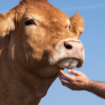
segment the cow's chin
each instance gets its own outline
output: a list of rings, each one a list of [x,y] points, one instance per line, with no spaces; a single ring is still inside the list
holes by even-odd
[[[78,66],[79,62],[79,60],[71,58],[72,59],[66,59],[62,61],[59,62],[58,65],[61,69],[67,68],[68,69],[72,69]]]

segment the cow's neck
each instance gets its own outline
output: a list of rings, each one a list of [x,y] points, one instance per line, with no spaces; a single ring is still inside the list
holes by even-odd
[[[0,99],[4,100],[5,104],[12,105],[30,105],[37,105],[42,97],[46,94],[48,89],[53,81],[54,81],[57,76],[57,75],[54,76],[50,78],[42,78],[29,71],[22,67],[19,63],[14,60],[10,59],[10,55],[8,54],[8,50],[9,44],[6,44],[6,46],[4,46],[3,53],[2,51],[0,58],[1,56],[0,64],[1,62],[0,69],[0,81],[2,85],[1,87],[0,85],[0,91],[1,89],[2,93],[0,93]],[[9,41],[10,40],[6,41],[9,42]],[[1,102],[0,104],[2,105]],[[5,97],[4,95],[5,93]],[[6,100],[8,101],[5,101]]]
[[[57,75],[51,78],[43,78],[39,77],[36,75],[32,73],[28,72],[26,73],[25,69],[19,68],[19,65],[18,68],[19,72],[20,70],[19,76],[17,73],[16,76],[17,74],[16,81],[19,81],[16,83],[20,83],[18,84],[14,84],[18,86],[16,87],[20,87],[16,89],[21,92],[20,93],[22,92],[24,95],[24,97],[23,95],[24,99],[28,100],[29,102],[32,101],[34,104],[34,101],[38,103],[39,103],[40,99],[45,96],[45,93],[46,95],[48,89],[53,81],[54,81],[57,76]],[[25,71],[25,73],[23,72],[20,71]],[[27,93],[28,91],[28,95]],[[18,78],[20,79],[17,79]],[[31,99],[30,98],[31,96]]]

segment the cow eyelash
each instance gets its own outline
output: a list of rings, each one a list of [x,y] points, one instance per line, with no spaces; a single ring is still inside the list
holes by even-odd
[[[37,24],[33,21],[35,20],[30,19],[32,20],[29,20],[25,21],[25,24],[26,26],[31,25],[35,25]]]

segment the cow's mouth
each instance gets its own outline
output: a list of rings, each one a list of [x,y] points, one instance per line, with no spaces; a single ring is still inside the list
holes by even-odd
[[[56,46],[54,52],[50,55],[49,60],[50,65],[55,65],[56,63],[59,67],[60,68],[65,69],[63,68],[72,69],[76,67],[82,67],[82,66],[84,62],[84,55],[85,57],[84,53],[84,49],[83,45],[79,40],[75,39],[71,39],[73,38],[69,39],[61,40]]]
[[[77,59],[73,58],[68,58],[70,59],[61,60],[63,61],[58,62],[58,66],[62,69],[66,68],[69,69],[73,69],[73,68],[82,66],[81,63],[81,61]]]

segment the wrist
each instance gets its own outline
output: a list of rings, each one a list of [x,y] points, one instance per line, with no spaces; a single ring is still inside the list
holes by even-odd
[[[86,90],[89,91],[90,91],[94,81],[90,80],[88,80]]]

